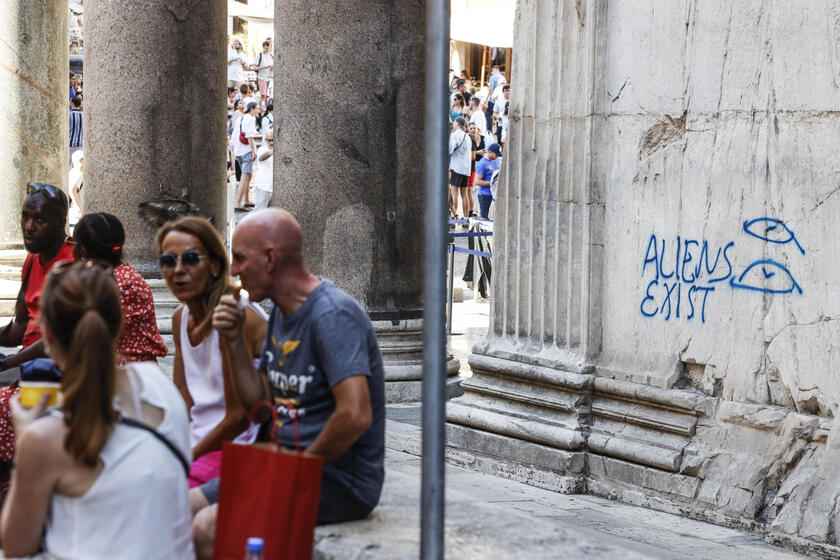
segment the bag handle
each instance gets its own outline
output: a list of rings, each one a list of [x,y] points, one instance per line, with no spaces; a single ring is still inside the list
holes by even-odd
[[[249,415],[249,422],[253,424],[255,421],[256,413],[263,407],[267,407],[271,412],[271,426],[269,434],[269,441],[278,442],[277,427],[278,416],[276,408],[267,400],[262,400],[253,407]],[[283,402],[284,406],[289,410],[289,414],[293,422],[293,429],[296,451],[299,455],[301,452],[301,446],[300,442],[298,418],[296,410],[288,402]]]

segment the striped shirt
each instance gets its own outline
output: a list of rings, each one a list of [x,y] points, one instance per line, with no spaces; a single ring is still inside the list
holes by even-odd
[[[70,124],[69,128],[70,132],[70,147],[82,147],[83,143],[83,114],[82,110],[71,108],[69,112]]]

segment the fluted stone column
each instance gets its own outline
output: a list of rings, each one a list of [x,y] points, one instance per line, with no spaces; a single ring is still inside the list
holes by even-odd
[[[523,0],[517,7],[509,133],[506,142],[496,209],[493,297],[489,338],[475,346],[469,362],[474,375],[462,384],[465,394],[447,405],[448,442],[467,449],[496,456],[527,467],[519,469],[525,479],[561,491],[577,492],[583,490],[584,458],[593,364],[600,350],[601,326],[600,280],[602,267],[604,204],[597,181],[593,179],[591,138],[596,123],[592,108],[597,67],[595,34],[598,0],[583,3]]]
[[[156,228],[139,215],[139,204],[146,202],[183,209],[189,203],[197,207],[197,213],[210,218],[223,231],[226,215],[225,170],[226,148],[225,112],[226,94],[226,0],[148,0],[140,3],[117,0],[86,0],[85,5],[86,30],[85,89],[85,175],[84,202],[86,211],[105,211],[117,215],[126,227],[128,259],[145,274],[155,274],[157,269],[153,238]]]
[[[0,186],[3,202],[0,206],[0,249],[22,249],[20,227],[20,207],[25,195],[26,183],[30,181],[47,182],[66,189],[69,153],[68,88],[69,55],[67,42],[68,30],[67,0],[47,0],[36,2],[25,0],[7,0],[0,11],[0,34],[4,39],[0,44],[0,91],[5,107],[0,120],[4,148],[0,152],[0,167],[3,171]]]
[[[332,279],[365,307],[374,322],[385,361],[388,398],[394,402],[420,399],[423,290],[422,278],[424,165],[423,142],[425,4],[411,1],[378,2],[371,0],[309,2],[293,0],[275,3],[275,23],[278,56],[275,65],[275,160],[273,205],[285,207],[295,214],[303,226],[307,264],[313,272]],[[449,373],[457,373],[457,361],[449,360]]]

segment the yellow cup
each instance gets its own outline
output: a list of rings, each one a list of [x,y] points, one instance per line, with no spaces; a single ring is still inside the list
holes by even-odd
[[[61,384],[56,382],[30,381],[20,381],[20,402],[25,407],[32,407],[36,405],[44,391],[50,394],[47,406],[50,407],[55,406],[59,400],[60,390]]]

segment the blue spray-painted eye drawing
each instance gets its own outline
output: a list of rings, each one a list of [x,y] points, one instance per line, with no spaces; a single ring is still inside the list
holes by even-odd
[[[732,288],[756,291],[764,293],[785,294],[796,292],[803,295],[803,291],[790,272],[784,265],[769,259],[757,261],[748,266],[737,279],[733,276],[729,281]]]
[[[796,238],[794,233],[783,221],[773,218],[763,217],[743,222],[743,230],[748,234],[759,239],[772,243],[781,244],[794,243],[802,254],[805,255],[805,251]]]

